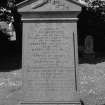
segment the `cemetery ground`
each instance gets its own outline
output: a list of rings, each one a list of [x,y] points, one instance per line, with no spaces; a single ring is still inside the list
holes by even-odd
[[[81,98],[86,105],[101,105],[105,104],[105,54],[104,52],[100,52],[96,53],[97,52],[89,53],[84,53],[84,49],[82,49],[79,53],[79,63],[78,72],[78,76],[79,80],[78,78],[79,87],[80,91],[79,90],[80,96]]]
[[[16,41],[11,41],[13,42],[8,41],[4,41],[0,46],[1,47],[0,56],[0,105],[5,105],[3,104],[10,105],[14,105],[18,103],[17,101],[19,101],[22,97],[22,90],[21,92],[22,81],[21,70],[22,72],[21,67],[21,55],[19,51],[18,50],[16,43]]]

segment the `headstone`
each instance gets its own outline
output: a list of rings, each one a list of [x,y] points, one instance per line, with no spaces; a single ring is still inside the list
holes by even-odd
[[[74,104],[79,102],[79,97],[78,99],[77,91],[76,70],[78,61],[77,46],[77,16],[81,10],[81,7],[77,4],[71,1],[63,0],[30,0],[20,3],[19,6],[18,11],[22,14],[23,28],[23,75],[24,83],[23,87],[25,95],[22,103],[28,103],[28,105],[30,105],[29,103],[43,104],[48,103],[46,104],[54,103],[52,104],[66,103],[70,103]]]
[[[87,35],[89,36],[86,36],[85,41],[85,48],[84,52],[87,54],[93,54],[94,52],[94,48],[93,44],[94,46],[93,41],[93,37],[91,35]]]

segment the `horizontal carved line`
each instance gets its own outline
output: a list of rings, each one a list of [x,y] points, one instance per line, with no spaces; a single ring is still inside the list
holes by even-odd
[[[63,20],[76,21],[79,19],[77,18],[22,18],[22,21],[35,21],[33,20],[37,21],[35,20],[39,21],[37,20],[41,21],[41,20],[45,21],[44,20],[46,21],[49,20],[47,21],[51,20],[55,20],[56,22],[56,20],[60,21]]]
[[[26,101],[28,102],[21,102],[21,104],[80,104],[80,102],[71,102],[73,101],[67,102],[60,102],[62,101],[54,102],[30,102]]]

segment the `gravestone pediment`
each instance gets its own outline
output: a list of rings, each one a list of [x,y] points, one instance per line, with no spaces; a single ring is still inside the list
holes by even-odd
[[[17,5],[18,7],[18,11],[21,12],[38,12],[53,11],[81,11],[81,6],[80,5],[76,3],[71,0],[27,0]]]

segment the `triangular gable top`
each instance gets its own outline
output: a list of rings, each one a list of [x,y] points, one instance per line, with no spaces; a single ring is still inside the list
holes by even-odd
[[[50,11],[81,11],[81,7],[82,5],[78,2],[71,0],[26,0],[22,2],[18,4],[17,3],[18,11],[21,12],[38,12],[43,11],[41,12]]]

